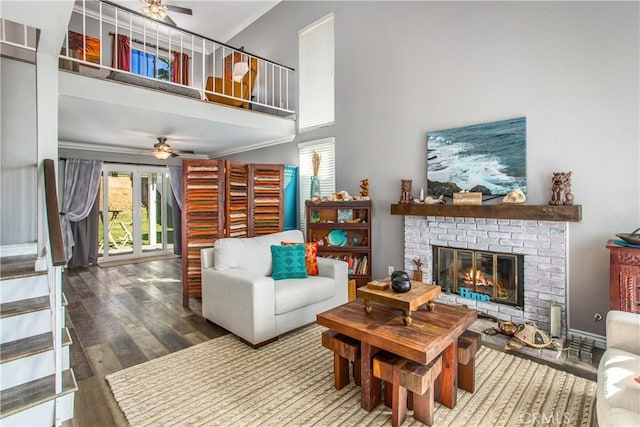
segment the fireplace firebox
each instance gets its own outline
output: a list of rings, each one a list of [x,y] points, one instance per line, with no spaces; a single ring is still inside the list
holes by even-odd
[[[433,246],[433,280],[447,293],[456,293],[461,296],[481,301],[488,301],[520,307],[524,306],[524,289],[523,285],[524,269],[524,255],[511,254],[446,247]]]

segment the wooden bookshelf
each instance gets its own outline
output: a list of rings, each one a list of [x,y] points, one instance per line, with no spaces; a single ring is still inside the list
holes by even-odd
[[[371,280],[372,262],[372,238],[371,234],[372,206],[371,201],[352,201],[344,202],[336,201],[315,203],[307,199],[305,203],[306,213],[306,242],[319,242],[318,251],[318,256],[327,257],[347,261],[349,268],[349,280],[355,280],[357,287],[365,286]],[[336,240],[335,236],[343,237],[343,240]]]

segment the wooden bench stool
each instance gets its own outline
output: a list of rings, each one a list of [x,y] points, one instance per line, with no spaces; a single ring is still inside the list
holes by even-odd
[[[398,427],[406,418],[408,392],[412,392],[413,402],[414,418],[429,426],[433,424],[434,396],[433,391],[435,379],[439,376],[442,369],[442,361],[440,355],[427,365],[423,365],[385,351],[380,351],[373,359],[373,376],[379,378],[385,382],[385,402],[391,389],[392,427]]]
[[[349,382],[349,362],[352,362],[353,368],[353,376],[356,385],[360,386],[361,382],[361,374],[360,341],[331,330],[327,330],[322,333],[322,346],[334,352],[334,383],[336,389],[340,389],[346,386]]]
[[[475,353],[479,350],[481,341],[481,334],[468,330],[467,330],[458,338],[458,387],[468,392],[473,393],[475,389]]]

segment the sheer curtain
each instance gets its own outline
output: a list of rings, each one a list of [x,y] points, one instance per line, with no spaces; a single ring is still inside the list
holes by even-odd
[[[98,211],[97,196],[100,180],[102,161],[94,160],[66,159],[65,168],[65,175],[61,216],[62,230],[67,262],[69,267],[91,264],[97,261]],[[79,223],[85,219],[85,223]]]
[[[172,190],[173,204],[172,214],[173,236],[174,253],[179,255],[181,252],[181,227],[182,217],[181,213],[182,205],[182,167],[180,166],[167,165],[167,169]]]

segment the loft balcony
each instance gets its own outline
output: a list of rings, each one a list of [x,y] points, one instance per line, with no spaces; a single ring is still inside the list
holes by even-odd
[[[84,148],[86,144],[113,148],[148,148],[158,135],[168,135],[185,143],[180,148],[193,150],[198,154],[216,157],[291,141],[296,134],[294,94],[290,88],[296,72],[291,68],[205,37],[148,18],[141,14],[106,1],[78,0],[74,6],[60,53],[59,68],[59,138],[61,147]]]

